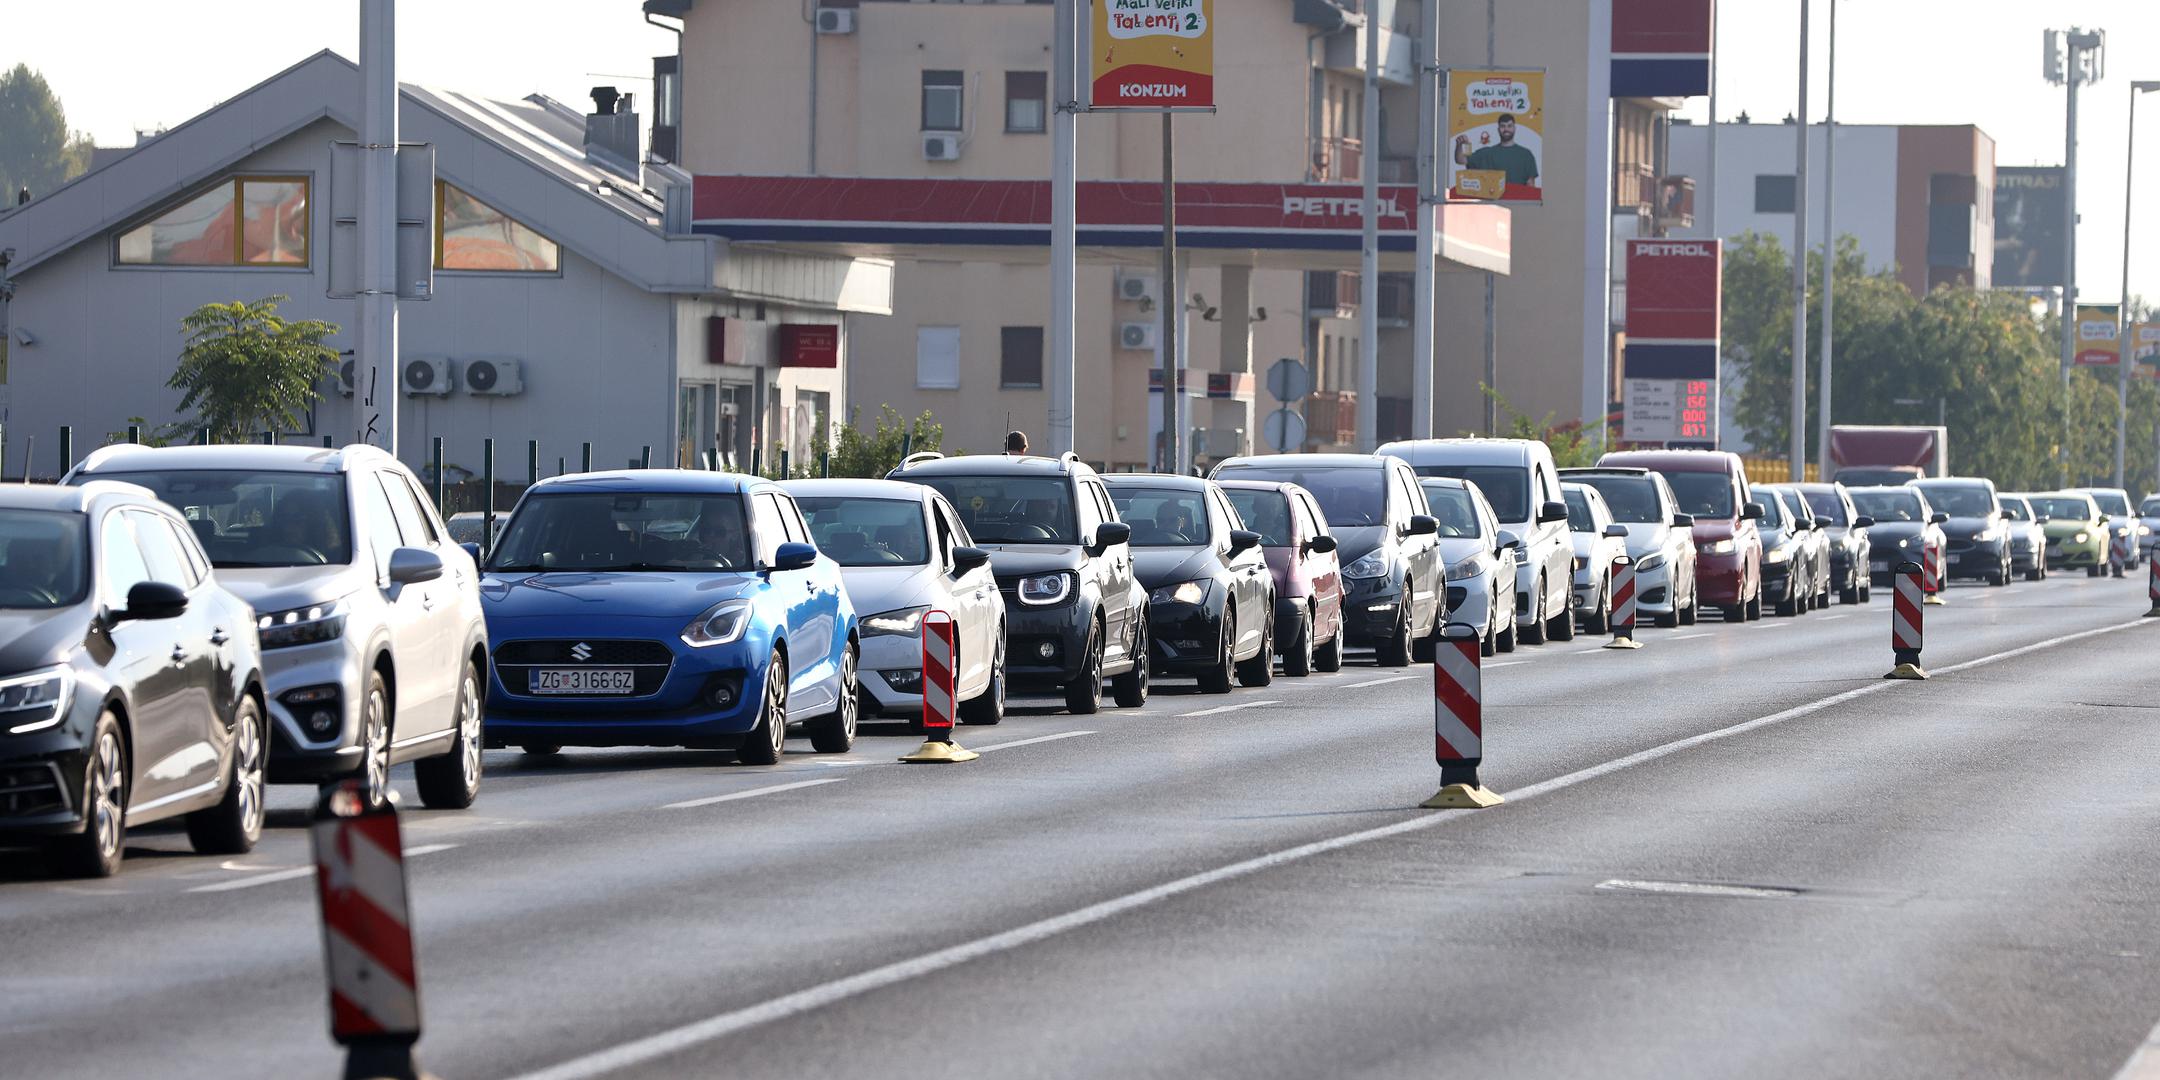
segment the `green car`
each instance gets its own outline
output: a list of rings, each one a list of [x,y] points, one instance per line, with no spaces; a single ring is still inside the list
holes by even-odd
[[[2042,517],[2047,543],[2047,564],[2049,568],[2084,568],[2090,576],[2099,576],[2105,572],[2107,563],[2107,530],[2104,516],[2091,496],[2081,492],[2037,493],[2028,497],[2036,513]]]

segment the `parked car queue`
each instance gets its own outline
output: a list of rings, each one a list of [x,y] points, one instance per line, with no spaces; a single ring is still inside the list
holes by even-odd
[[[373,448],[111,447],[93,453],[57,487],[0,486],[0,702],[0,843],[44,845],[64,871],[96,877],[118,870],[128,826],[178,816],[200,852],[244,853],[261,833],[265,784],[355,777],[372,799],[387,796],[391,765],[412,761],[425,806],[462,809],[478,797],[484,745],[552,756],[571,746],[671,746],[726,750],[750,766],[775,764],[798,731],[822,754],[849,751],[864,719],[920,720],[925,694],[921,646],[926,624],[952,620],[955,718],[970,726],[1000,723],[1009,692],[1051,692],[1076,714],[1144,704],[1157,675],[1190,675],[1210,694],[1339,669],[1354,646],[1388,667],[1429,659],[1445,624],[1472,625],[1488,653],[1609,628],[1616,557],[1635,563],[1642,609],[1662,626],[1691,624],[1706,599],[1732,622],[1861,602],[1905,560],[1932,559],[1945,575],[1997,584],[2063,567],[2106,573],[2119,523],[2092,491],[2002,494],[1983,478],[1928,479],[1891,487],[1750,484],[1735,455],[1701,450],[1617,451],[1592,468],[1558,471],[1543,443],[1465,438],[1390,445],[1386,454],[1233,457],[1208,478],[1096,472],[1076,458],[913,456],[885,479],[788,481],[674,469],[566,475],[536,483],[502,522],[493,550],[459,543],[405,466]]]

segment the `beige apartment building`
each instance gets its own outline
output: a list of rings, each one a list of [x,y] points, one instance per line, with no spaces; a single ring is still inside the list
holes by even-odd
[[[646,0],[647,15],[680,20],[680,56],[657,60],[660,121],[653,148],[696,175],[1023,179],[1048,176],[1052,6],[1041,0]],[[1512,271],[1495,282],[1499,390],[1522,413],[1566,421],[1602,418],[1608,407],[1615,336],[1608,269],[1613,235],[1646,235],[1662,162],[1663,115],[1677,100],[1609,98],[1612,0],[1520,0],[1497,7],[1496,66],[1546,69],[1544,201],[1512,212]],[[1354,182],[1374,168],[1384,183],[1414,182],[1417,110],[1410,76],[1423,0],[1216,0],[1217,113],[1175,118],[1177,175],[1181,181]],[[1077,339],[1076,450],[1110,468],[1146,468],[1157,436],[1149,377],[1159,361],[1154,338],[1130,327],[1160,321],[1164,301],[1191,304],[1185,351],[1197,394],[1202,372],[1262,374],[1278,357],[1297,357],[1314,370],[1319,391],[1303,405],[1310,449],[1352,445],[1360,328],[1357,274],[1332,270],[1194,265],[1184,286],[1165,289],[1149,254],[1123,265],[1083,250]],[[994,452],[1008,428],[1041,433],[1048,411],[1043,346],[1049,296],[1047,249],[1017,248],[1001,254],[928,248],[897,263],[891,317],[850,316],[846,399],[868,415],[887,402],[905,414],[935,413],[951,449]],[[1458,271],[1439,274],[1435,432],[1475,431],[1484,422],[1485,274]],[[1159,180],[1161,121],[1157,115],[1092,113],[1078,119],[1081,180]],[[1383,275],[1380,310],[1379,436],[1410,433],[1411,274]],[[1206,461],[1256,449],[1259,418],[1278,404],[1247,379],[1230,398],[1192,398],[1193,456]],[[1485,66],[1486,5],[1442,5],[1443,64]],[[1383,59],[1380,131],[1363,130],[1363,5],[1370,5]]]

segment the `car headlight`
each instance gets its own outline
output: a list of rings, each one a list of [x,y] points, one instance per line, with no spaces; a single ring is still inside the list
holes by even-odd
[[[2141,524],[2137,526],[2137,534],[2141,536],[2148,536],[2152,535],[2152,528]]]
[[[54,727],[66,716],[72,697],[74,674],[70,668],[62,666],[40,670],[0,681],[0,720],[9,735],[23,734]]]
[[[1018,583],[1016,593],[1022,604],[1033,606],[1048,606],[1063,602],[1072,595],[1076,576],[1066,571],[1023,578]]]
[[[2005,530],[1999,526],[1993,526],[1978,533],[1974,539],[1979,542],[1988,543],[2000,541],[2005,536]]]
[[[1913,542],[1912,538],[1900,538],[1896,545],[1898,549],[1903,550],[1911,546]]]
[[[2090,538],[2089,534],[2084,531],[2078,531],[2072,538],[2072,542],[2081,544],[2086,543]]]
[[[1208,595],[1211,587],[1211,581],[1195,580],[1155,588],[1150,595],[1150,603],[1167,604],[1172,603],[1194,605],[1202,603]]]
[[[1772,564],[1787,562],[1792,554],[1789,548],[1778,548],[1767,551],[1764,557],[1764,562]]]
[[[742,637],[751,619],[751,604],[747,599],[737,598],[718,602],[699,615],[682,631],[681,638],[685,644],[698,648],[735,642]]]
[[[1357,579],[1368,579],[1386,576],[1389,568],[1386,554],[1381,550],[1376,550],[1356,560],[1343,570],[1343,574],[1346,578]]]
[[[1735,542],[1730,538],[1706,542],[1700,545],[1700,550],[1702,554],[1719,555],[1732,554],[1736,549]]]
[[[1487,566],[1483,554],[1474,554],[1447,567],[1444,572],[1444,579],[1449,582],[1465,580],[1477,577],[1486,570]]]
[[[261,648],[267,650],[311,644],[334,640],[342,636],[345,626],[348,606],[343,598],[334,601],[260,615],[257,620]]]
[[[893,635],[913,635],[917,633],[928,610],[928,606],[915,606],[871,615],[860,620],[860,633],[862,637]]]
[[[1662,552],[1647,554],[1636,563],[1636,569],[1638,573],[1644,573],[1656,570],[1662,567],[1665,561],[1665,557]]]

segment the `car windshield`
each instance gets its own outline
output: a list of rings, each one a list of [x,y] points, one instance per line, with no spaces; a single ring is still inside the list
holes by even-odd
[[[88,582],[84,517],[78,513],[9,509],[0,511],[0,609],[47,609],[70,606],[83,600]]]
[[[925,565],[929,560],[929,547],[922,506],[918,501],[886,498],[833,496],[797,496],[797,503],[809,526],[811,538],[820,551],[842,566]]]
[[[1647,477],[1623,476],[1581,476],[1572,478],[1572,482],[1580,483],[1598,490],[1616,522],[1635,524],[1654,524],[1663,522],[1665,518],[1660,509],[1660,501],[1655,481]]]
[[[1073,544],[1078,542],[1071,485],[1063,479],[1046,477],[988,476],[939,476],[925,478],[921,482],[943,494],[957,511],[968,533],[978,544]]]
[[[2149,497],[2141,504],[2140,511],[2141,516],[2160,516],[2160,497]]]
[[[1209,543],[1211,530],[1201,491],[1140,486],[1112,481],[1110,485],[1111,497],[1120,519],[1132,527],[1131,544],[1136,547],[1189,547]]]
[[[2097,516],[2093,506],[2083,499],[2063,497],[2044,498],[2033,498],[2031,502],[2037,512],[2055,521],[2089,521]]]
[[[1225,488],[1225,494],[1247,528],[1261,535],[1263,547],[1288,547],[1292,537],[1291,514],[1288,500],[1280,491]],[[1113,488],[1113,498],[1118,496]],[[1119,508],[1123,516],[1122,503]]]
[[[1700,518],[1719,519],[1731,519],[1737,516],[1734,486],[1730,476],[1723,472],[1669,472],[1663,473],[1674,492],[1680,511]]]
[[[1274,467],[1256,464],[1235,466],[1224,470],[1219,479],[1260,480],[1294,483],[1304,487],[1315,496],[1329,525],[1336,527],[1364,527],[1382,525],[1386,519],[1386,470],[1381,467],[1335,466],[1299,469]]]
[[[2023,500],[2006,498],[2001,500],[2002,509],[2006,518],[2010,520],[2021,521],[2031,520],[2032,515]]]
[[[513,516],[487,569],[504,572],[559,571],[745,571],[753,568],[742,499],[736,494],[623,493],[566,492],[529,497]]]
[[[1858,491],[1851,494],[1858,511],[1873,518],[1879,523],[1904,522],[1916,522],[1921,520],[1922,500],[1917,493],[1909,491]]]
[[[2090,493],[2103,514],[2111,516],[2129,516],[2129,509],[2127,497],[2119,493],[2094,491]]]
[[[1481,528],[1471,493],[1467,488],[1423,483],[1422,488],[1428,500],[1431,515],[1439,522],[1438,536],[1452,538],[1475,538],[1481,536]]]
[[[345,476],[331,473],[230,470],[156,472],[98,472],[85,478],[117,480],[144,486],[183,514],[216,568],[234,569],[351,563],[354,556]]]
[[[1763,513],[1759,523],[1762,528],[1771,529],[1781,529],[1785,527],[1788,512],[1778,492],[1757,490],[1757,500],[1763,507]]]
[[[1475,483],[1492,507],[1497,519],[1504,522],[1524,522],[1529,520],[1529,470],[1516,466],[1425,465],[1414,467],[1418,475],[1459,479]]]
[[[1969,485],[1930,485],[1922,487],[1931,505],[1937,510],[1958,517],[1982,517],[1992,512],[1993,504],[1986,489],[1982,487]]]
[[[1566,485],[1563,489],[1563,496],[1568,512],[1569,528],[1575,532],[1589,532],[1597,530],[1592,510],[1587,496],[1582,488]]]
[[[1815,516],[1824,520],[1826,525],[1845,526],[1849,524],[1844,511],[1844,505],[1836,493],[1829,491],[1811,491],[1803,493],[1805,500]]]

